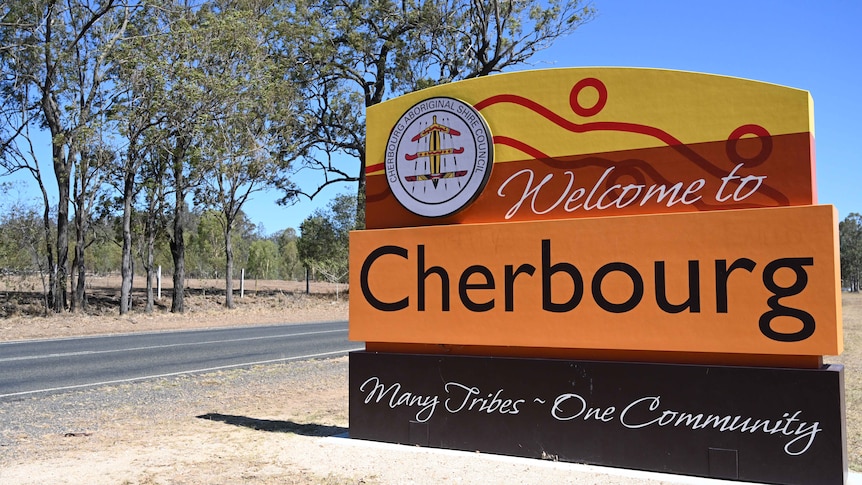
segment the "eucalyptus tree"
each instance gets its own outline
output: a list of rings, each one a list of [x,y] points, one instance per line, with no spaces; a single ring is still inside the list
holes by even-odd
[[[171,312],[180,313],[185,310],[186,232],[190,217],[188,203],[195,189],[201,182],[201,146],[204,129],[210,121],[211,110],[215,103],[215,95],[202,67],[208,62],[205,46],[218,32],[202,23],[207,13],[205,6],[178,0],[152,0],[151,8],[135,22],[136,28],[124,44],[125,50],[121,56],[123,68],[117,82],[124,88],[123,112],[119,114],[124,121],[122,129],[128,142],[122,167],[124,199],[131,200],[142,186],[145,192],[145,203],[150,217],[145,227],[148,251],[147,262],[152,260],[152,250],[162,207],[169,213],[167,233],[173,266]],[[152,265],[148,263],[148,294],[151,295]],[[130,287],[131,272],[129,268],[123,285]],[[131,253],[126,251],[124,267],[131,262]],[[151,308],[150,295],[147,308]]]
[[[9,187],[4,184],[0,184],[0,193],[8,202],[3,204],[0,208],[0,273],[6,278],[11,278],[16,274],[20,276],[22,282],[27,281],[34,274],[39,276],[46,313],[48,309],[48,285],[44,251],[45,246],[44,241],[46,237],[43,231],[41,218],[37,207],[31,203],[13,200],[9,193]]]
[[[51,307],[56,312],[63,311],[67,305],[69,238],[69,212],[73,179],[81,159],[89,156],[88,147],[93,146],[94,127],[106,106],[111,86],[105,82],[113,66],[108,60],[108,55],[123,38],[129,17],[137,6],[136,0],[9,0],[1,7],[3,20],[0,24],[0,59],[3,75],[4,113],[15,115],[3,117],[2,160],[7,170],[27,170],[37,178],[48,213],[48,200],[46,186],[33,142],[30,130],[46,129],[50,137],[51,165],[57,187],[56,238],[48,252],[50,281]],[[11,146],[16,144],[15,155],[8,156]],[[78,211],[86,209],[78,200]],[[80,195],[89,187],[81,187]],[[85,224],[83,213],[80,221]]]
[[[30,173],[39,190],[41,206],[39,214],[41,237],[33,239],[33,243],[42,247],[35,253],[42,259],[39,266],[44,289],[44,301],[46,314],[52,307],[52,289],[56,286],[55,273],[55,248],[56,234],[52,220],[55,216],[49,197],[48,191],[34,140],[34,133],[39,131],[38,126],[34,126],[36,115],[30,104],[30,86],[18,87],[22,80],[11,71],[0,79],[0,86],[2,90],[0,114],[0,159],[1,175],[8,175],[20,171]],[[7,55],[10,48],[3,40],[4,52],[0,52],[0,59],[5,67],[18,61],[13,57],[11,61]],[[0,31],[6,36],[7,31]],[[9,18],[4,15],[4,21]]]
[[[165,210],[166,206],[166,191],[164,183],[168,167],[167,158],[158,148],[153,148],[146,158],[148,162],[143,166],[142,185],[144,196],[144,209],[143,240],[140,253],[146,275],[145,288],[146,295],[145,306],[145,312],[152,313],[154,306],[154,298],[153,283],[156,276],[156,240],[165,234],[166,226]]]
[[[104,140],[95,139],[79,148],[79,157],[73,176],[72,203],[74,210],[73,216],[75,241],[71,271],[72,292],[71,311],[82,310],[86,308],[86,282],[87,266],[86,250],[95,240],[91,227],[91,221],[94,209],[98,205],[104,205],[108,197],[104,189],[104,182],[107,176],[107,167],[115,156],[113,149],[106,144]]]
[[[349,267],[349,232],[357,228],[356,209],[356,195],[340,194],[331,201],[325,209],[317,209],[301,223],[300,228],[301,233],[296,243],[299,259],[306,268],[325,277],[332,282],[340,282],[347,276]]]
[[[302,277],[302,266],[299,260],[297,245],[298,237],[295,228],[288,228],[279,232],[273,236],[278,248],[279,270],[280,278],[288,280],[295,280]]]
[[[850,213],[844,220],[839,222],[840,256],[841,277],[843,285],[851,291],[860,291],[862,288],[862,216],[858,213]]]
[[[117,66],[112,80],[117,87],[118,95],[111,116],[125,141],[122,153],[116,158],[112,173],[115,187],[121,195],[122,221],[121,225],[122,251],[120,270],[122,279],[119,313],[125,315],[131,308],[131,294],[133,275],[133,248],[132,217],[135,211],[135,200],[141,190],[145,192],[145,218],[143,238],[146,242],[141,252],[146,274],[146,311],[151,312],[153,308],[154,246],[158,227],[156,223],[164,201],[164,181],[167,169],[162,136],[158,129],[166,120],[166,68],[163,47],[167,29],[160,4],[153,2],[137,12],[129,28],[127,37],[114,53],[113,59]]]
[[[197,47],[205,60],[200,67],[213,101],[206,114],[208,123],[202,133],[200,156],[203,179],[195,194],[195,202],[220,211],[224,239],[226,307],[234,309],[233,290],[234,257],[232,233],[245,204],[254,193],[276,186],[292,191],[292,186],[278,155],[278,142],[291,136],[295,107],[296,94],[291,83],[284,82],[284,72],[292,67],[288,57],[272,55],[271,46],[276,34],[272,28],[271,16],[266,3],[248,2],[242,5],[202,12],[199,26],[212,34]]]
[[[257,239],[250,244],[249,251],[249,258],[248,262],[249,274],[256,279],[273,279],[278,273],[278,247],[273,239]]]
[[[206,60],[202,58],[199,46],[214,34],[212,30],[203,29],[198,25],[201,13],[199,6],[191,6],[180,1],[172,0],[168,8],[164,10],[169,31],[161,43],[164,56],[158,65],[165,69],[166,83],[166,95],[163,101],[164,121],[160,126],[162,146],[166,158],[168,181],[173,201],[170,211],[169,245],[173,263],[171,313],[181,313],[185,311],[185,264],[186,250],[185,233],[189,218],[188,199],[201,181],[200,154],[201,131],[207,122],[207,113],[214,102],[205,79],[201,72],[201,66]]]
[[[357,218],[364,225],[365,159],[364,110],[391,97],[437,84],[488,75],[527,63],[534,54],[573,32],[594,17],[595,10],[585,0],[551,0],[540,2],[525,0],[449,0],[432,2],[417,0],[291,0],[289,27],[303,26],[302,37],[307,41],[298,45],[298,62],[294,77],[307,91],[303,120],[304,132],[285,151],[285,156],[301,160],[305,166],[322,174],[320,183],[302,193],[311,198],[331,183],[357,182]],[[359,164],[345,163],[345,159],[357,160]]]

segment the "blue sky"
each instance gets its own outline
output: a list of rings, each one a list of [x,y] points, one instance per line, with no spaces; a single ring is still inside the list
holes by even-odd
[[[645,67],[684,70],[746,78],[810,91],[814,101],[816,144],[816,171],[819,203],[836,205],[841,220],[851,212],[862,212],[862,150],[857,145],[862,139],[862,4],[855,0],[829,0],[821,2],[790,0],[725,0],[721,1],[675,0],[642,1],[636,0],[593,0],[599,14],[593,21],[538,55],[530,68],[600,66]],[[277,194],[258,193],[246,206],[246,212],[255,223],[262,223],[268,233],[299,225],[316,207],[324,206],[337,193],[355,191],[355,185],[344,185],[327,188],[318,200],[301,202],[288,208],[274,205]]]

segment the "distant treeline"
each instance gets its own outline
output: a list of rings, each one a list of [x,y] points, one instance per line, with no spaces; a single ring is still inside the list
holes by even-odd
[[[264,227],[253,225],[242,212],[232,230],[232,245],[237,267],[244,270],[246,279],[302,280],[308,277],[323,281],[342,282],[346,281],[348,233],[355,227],[355,195],[338,195],[326,209],[318,209],[302,222],[302,236],[292,227],[270,235],[264,234]],[[7,287],[13,287],[16,277],[41,277],[47,281],[46,244],[42,218],[36,208],[19,202],[6,206],[0,205],[0,278],[6,278]],[[190,210],[186,221],[185,244],[186,278],[225,279],[225,246],[222,215],[214,210]],[[122,235],[120,231],[121,219],[116,215],[106,212],[92,221],[84,252],[87,274],[119,274],[122,263]],[[175,272],[167,238],[159,237],[155,240],[152,267],[162,269],[163,278],[168,279]],[[142,238],[135,236],[132,268],[138,277],[147,275],[146,249]],[[136,213],[133,218],[132,233],[139,237],[145,215]],[[52,237],[56,234],[55,226],[51,224]]]
[[[852,291],[858,291],[862,290],[862,216],[858,213],[850,213],[843,221],[839,222],[840,258],[842,288]]]

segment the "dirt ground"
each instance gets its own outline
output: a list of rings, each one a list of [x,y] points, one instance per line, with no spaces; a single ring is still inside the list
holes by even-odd
[[[0,478],[1,484],[243,484],[494,483],[656,484],[661,483],[718,483],[650,474],[633,476],[631,472],[568,464],[367,443],[336,437],[348,431],[347,358],[289,363],[178,377],[0,403]],[[304,295],[304,283],[292,287],[258,282],[258,292],[248,291],[235,310],[225,310],[216,287],[197,282],[188,297],[190,311],[177,317],[161,306],[150,316],[137,309],[127,316],[66,315],[43,318],[20,314],[0,319],[0,340],[254,324],[348,319],[348,304],[341,287],[337,300],[330,288],[314,287],[311,295]],[[843,295],[845,353],[826,361],[845,364],[848,452],[851,470],[862,471],[862,294]],[[27,417],[28,425],[8,422],[11,415]]]
[[[185,297],[186,312],[180,314],[170,313],[171,291],[163,288],[162,298],[155,301],[153,313],[144,313],[145,297],[142,278],[136,279],[131,313],[119,316],[119,276],[90,277],[88,285],[88,305],[85,311],[44,316],[39,293],[33,290],[36,286],[34,281],[27,282],[28,291],[19,291],[24,284],[20,281],[0,281],[0,318],[0,337],[0,341],[23,339],[63,337],[98,334],[217,327],[251,324],[288,323],[341,320],[347,320],[348,285],[311,281],[306,295],[306,282],[270,280],[247,281],[244,294],[240,296],[239,281],[235,282],[234,300],[237,308],[229,311],[224,307],[224,281],[188,279]]]

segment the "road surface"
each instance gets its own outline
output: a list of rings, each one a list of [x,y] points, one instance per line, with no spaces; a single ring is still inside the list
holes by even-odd
[[[337,356],[364,348],[364,343],[347,341],[348,324],[345,320],[334,322],[212,329],[206,330],[160,332],[12,342],[0,342],[0,401],[31,395],[176,375],[294,360]]]

